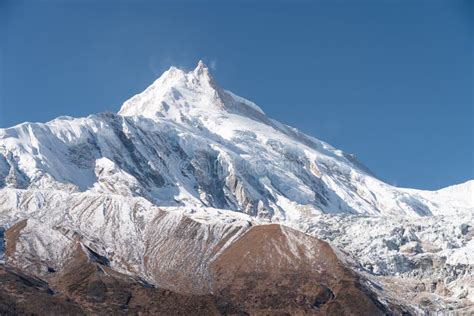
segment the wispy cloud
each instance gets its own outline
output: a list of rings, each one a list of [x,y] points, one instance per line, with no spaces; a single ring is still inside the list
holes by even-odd
[[[209,63],[209,67],[213,70],[216,70],[217,68],[217,59],[213,58],[215,59],[211,59]]]

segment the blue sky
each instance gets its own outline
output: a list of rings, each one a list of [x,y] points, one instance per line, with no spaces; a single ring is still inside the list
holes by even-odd
[[[393,0],[371,1],[342,0],[330,1],[192,1],[94,1],[2,0],[0,7],[0,127],[11,126],[24,121],[47,121],[59,115],[81,116],[102,111],[117,111],[124,100],[142,90],[171,65],[192,68],[200,58],[213,68],[213,75],[222,86],[259,104],[268,115],[329,143],[347,152],[353,153],[382,179],[398,186],[434,189],[474,178],[474,59],[474,1],[423,1]]]

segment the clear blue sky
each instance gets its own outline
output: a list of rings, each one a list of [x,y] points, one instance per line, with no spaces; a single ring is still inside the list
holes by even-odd
[[[366,1],[347,0],[303,2],[289,1],[267,1],[257,4],[244,0],[236,2],[181,1],[177,3],[158,1],[96,1],[0,0],[0,128],[26,121],[47,121],[59,115],[83,116],[100,111],[117,111],[124,100],[141,91],[172,64],[190,69],[201,58],[213,66],[214,77],[224,87],[256,102],[272,117],[328,142],[344,151],[354,153],[382,179],[399,186],[434,189],[474,178],[473,88],[474,84],[474,1],[420,1],[398,0]]]

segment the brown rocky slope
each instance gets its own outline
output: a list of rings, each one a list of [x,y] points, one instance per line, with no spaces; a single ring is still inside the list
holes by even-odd
[[[402,314],[401,308],[386,303],[382,304],[366,286],[365,281],[344,265],[327,243],[281,225],[267,225],[253,226],[217,255],[209,267],[209,292],[204,294],[158,288],[138,278],[116,272],[109,265],[108,260],[77,241],[69,259],[58,271],[51,269],[48,274],[39,277],[23,272],[24,268],[8,263],[8,256],[15,253],[14,248],[26,223],[20,223],[6,231],[7,264],[0,267],[0,315],[36,314],[41,315],[115,315],[120,314],[143,315],[266,315],[369,315]],[[189,289],[195,288],[195,284],[188,284]],[[182,279],[177,275],[177,281],[182,283]],[[184,260],[181,256],[175,260]]]

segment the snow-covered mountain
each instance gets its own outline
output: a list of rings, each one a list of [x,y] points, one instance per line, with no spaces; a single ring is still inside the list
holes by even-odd
[[[412,293],[402,299],[393,296],[392,300],[413,303],[413,297],[422,293],[431,305],[415,308],[464,308],[474,301],[473,274],[473,246],[474,180],[437,191],[426,191],[394,187],[380,180],[353,156],[267,117],[257,105],[218,86],[203,63],[199,62],[195,70],[188,72],[172,67],[143,92],[125,102],[118,113],[102,113],[82,118],[60,117],[47,123],[26,123],[0,131],[0,226],[9,229],[25,219],[21,237],[5,260],[40,277],[48,274],[48,269],[60,270],[74,250],[77,241],[107,259],[116,271],[139,277],[149,283],[180,291],[192,284],[193,279],[201,280],[194,290],[198,293],[210,292],[209,268],[219,255],[253,225],[278,223],[331,242],[353,269],[368,279],[387,287],[385,293]],[[196,223],[194,228],[179,233],[195,236],[192,243],[173,237],[183,221]],[[176,251],[183,256],[197,256],[192,259],[176,259]],[[176,272],[185,260],[187,265],[182,274]],[[404,281],[395,286],[389,277]]]
[[[117,115],[107,113],[76,119],[62,117],[45,124],[24,124],[0,131],[0,180],[5,187],[24,189],[28,188],[55,189],[79,192],[89,191],[144,197],[159,206],[207,206],[244,212],[251,215],[284,222],[300,222],[314,214],[327,213],[402,215],[412,216],[449,214],[474,207],[473,199],[465,199],[454,205],[447,200],[457,191],[468,190],[461,186],[452,192],[436,194],[421,191],[400,189],[380,181],[350,155],[266,117],[262,110],[252,103],[218,87],[210,75],[208,70],[201,61],[196,69],[188,73],[175,68],[170,69],[148,88],[125,103]]]

